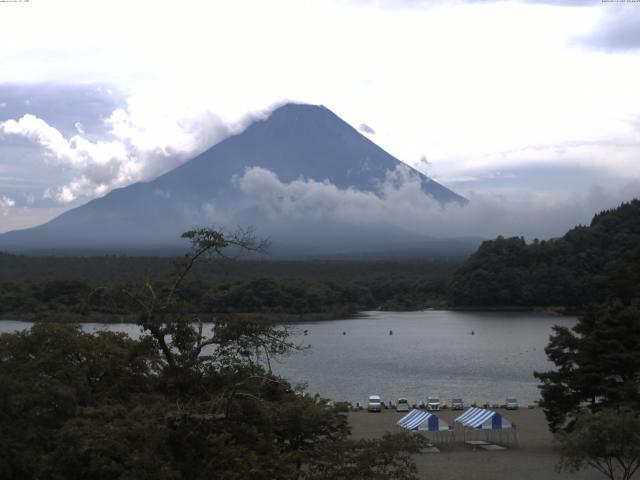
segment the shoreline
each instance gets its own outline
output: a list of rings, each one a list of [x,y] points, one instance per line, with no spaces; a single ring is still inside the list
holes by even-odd
[[[283,325],[300,323],[345,320],[357,318],[368,312],[413,313],[430,311],[494,313],[534,313],[542,315],[562,317],[579,316],[582,310],[570,307],[516,307],[512,306],[498,307],[460,307],[444,306],[432,307],[426,306],[418,309],[396,310],[377,309],[373,310],[315,312],[299,314],[291,313],[256,312],[189,314],[194,317],[212,318],[219,317],[232,317],[244,319],[252,318],[270,321],[274,323]],[[46,320],[63,323],[135,324],[138,313],[119,314],[92,312],[83,315],[69,312],[43,312],[42,316],[50,318],[36,319],[39,315],[35,313],[8,313],[0,315],[0,321],[15,321],[35,323]]]
[[[452,307],[454,306],[442,310],[469,312],[507,312],[528,313],[526,312],[537,313],[552,316],[577,316],[582,313],[583,309],[575,307],[563,306],[538,306],[528,307],[508,306],[484,307],[480,306],[468,307]]]

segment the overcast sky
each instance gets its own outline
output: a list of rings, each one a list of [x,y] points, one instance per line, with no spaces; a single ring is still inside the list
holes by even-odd
[[[152,179],[267,113],[272,106],[287,100],[325,105],[392,154],[480,204],[488,197],[516,204],[583,212],[566,221],[585,221],[585,208],[571,209],[567,205],[589,197],[588,208],[602,208],[640,193],[640,3],[572,0],[488,1],[403,0],[265,1],[106,1],[32,0],[27,3],[0,3],[0,232],[38,224],[63,211],[132,182]],[[593,190],[605,193],[593,204]]]

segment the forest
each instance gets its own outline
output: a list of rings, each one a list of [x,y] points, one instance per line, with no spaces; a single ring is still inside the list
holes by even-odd
[[[502,238],[483,242],[479,249],[455,272],[448,291],[448,297],[452,305],[459,307],[564,307],[570,310],[580,311],[588,304],[599,303],[611,298],[619,298],[626,302],[640,293],[640,200],[635,200],[596,214],[588,226],[578,226],[570,230],[562,237],[528,243],[522,237]]]
[[[232,263],[215,261],[199,263],[177,293],[185,309],[195,314],[220,315],[249,315],[256,314],[280,321],[307,319],[329,319],[371,309],[394,310],[412,310],[446,305],[447,289],[453,274],[459,263],[448,260],[382,260],[360,261],[337,260],[277,261],[246,259]],[[5,319],[78,321],[85,320],[118,322],[128,320],[138,309],[123,292],[128,284],[148,281],[161,291],[174,259],[161,257],[127,257],[109,256],[87,257],[36,257],[0,254],[0,317]]]

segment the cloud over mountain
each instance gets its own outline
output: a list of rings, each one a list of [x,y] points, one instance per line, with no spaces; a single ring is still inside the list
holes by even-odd
[[[329,228],[326,225],[390,225],[403,231],[415,234],[442,237],[476,237],[493,238],[499,235],[547,238],[560,235],[578,223],[588,223],[595,212],[611,208],[640,195],[640,182],[631,182],[620,189],[610,189],[594,185],[586,193],[564,200],[547,199],[515,200],[496,194],[472,194],[467,205],[452,203],[444,205],[422,192],[419,179],[406,168],[400,167],[387,173],[377,192],[370,192],[349,188],[341,188],[327,181],[323,182],[301,178],[289,182],[281,181],[275,173],[260,167],[246,168],[243,175],[234,178],[233,183],[246,195],[251,207],[271,221],[305,221],[308,229],[310,220],[316,222],[317,230]]]
[[[74,242],[81,245],[144,244],[174,244],[181,232],[196,224],[229,223],[253,225],[283,241],[300,230],[324,229],[324,235],[343,234],[359,237],[358,227],[365,224],[378,233],[405,235],[397,222],[406,206],[419,197],[433,205],[466,204],[466,199],[406,165],[376,145],[325,107],[305,104],[287,104],[275,109],[267,118],[255,119],[242,133],[231,136],[194,158],[148,183],[141,182],[112,191],[103,197],[71,210],[46,224],[30,230],[5,234],[1,239],[5,245],[67,245]],[[142,154],[175,155],[179,141],[174,141],[167,150],[151,151],[144,146],[144,132],[139,136],[128,116],[121,112],[110,117],[111,131],[115,139],[108,146],[122,146],[122,150],[101,157],[90,149],[106,152],[106,145],[93,143],[78,135],[68,141],[44,122],[34,117],[5,122],[3,128],[12,133],[19,133],[37,141],[49,150],[56,161],[65,162],[79,172],[78,182],[65,185],[58,194],[63,199],[87,188],[96,188],[117,180],[127,166],[139,166]],[[187,125],[177,138],[190,148],[194,137]],[[367,203],[380,212],[372,217]],[[338,224],[351,227],[332,230]],[[148,165],[143,162],[135,173]]]
[[[52,198],[61,203],[68,203],[80,198],[90,198],[102,195],[113,189],[152,178],[178,165],[205,148],[230,134],[230,128],[215,115],[206,110],[185,113],[178,115],[136,104],[131,98],[126,108],[115,109],[103,122],[107,132],[100,140],[91,140],[80,127],[77,134],[66,138],[62,133],[42,119],[28,113],[17,119],[10,119],[0,123],[0,134],[20,136],[42,147],[45,160],[65,168],[73,173],[70,182],[49,188],[45,193],[45,197]]]

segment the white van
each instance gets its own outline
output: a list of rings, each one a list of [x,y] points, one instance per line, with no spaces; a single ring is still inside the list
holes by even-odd
[[[381,397],[378,395],[371,395],[368,400],[368,411],[373,412],[381,412],[382,410],[382,404]]]
[[[397,401],[396,411],[401,412],[405,412],[409,411],[409,403],[407,399],[405,398],[399,398]]]
[[[428,411],[439,411],[441,407],[441,405],[439,397],[431,396],[427,398],[427,403],[426,407]]]

